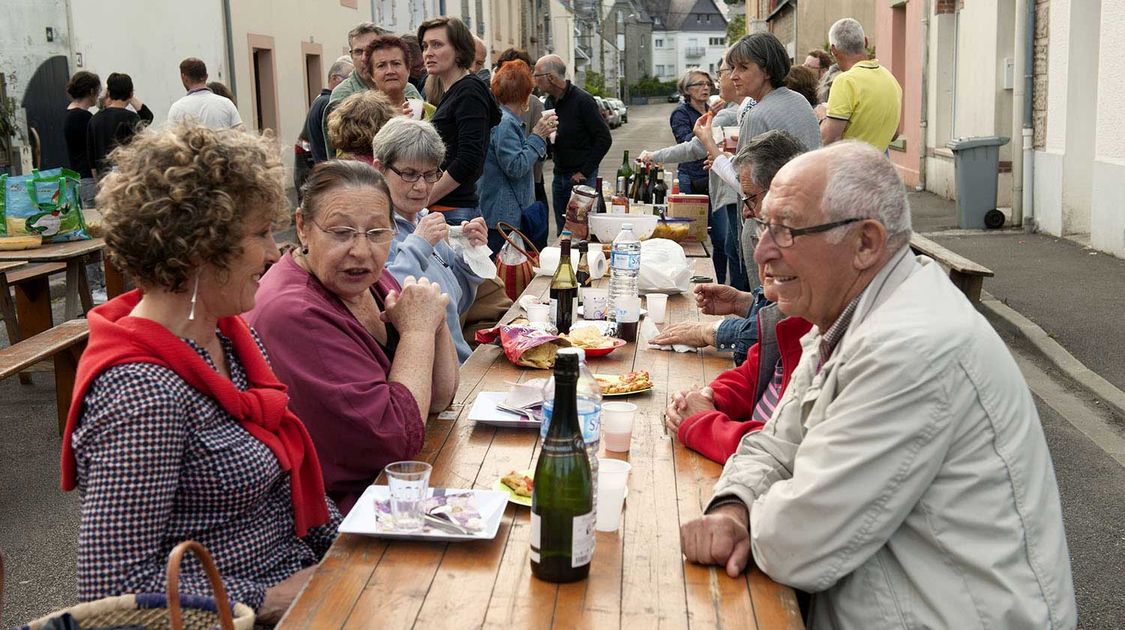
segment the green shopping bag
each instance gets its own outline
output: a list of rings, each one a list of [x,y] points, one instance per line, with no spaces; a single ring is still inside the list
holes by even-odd
[[[8,176],[3,181],[3,202],[0,206],[0,236],[41,235],[45,244],[89,239],[79,197],[79,174],[63,167],[44,171],[34,171],[28,176]]]

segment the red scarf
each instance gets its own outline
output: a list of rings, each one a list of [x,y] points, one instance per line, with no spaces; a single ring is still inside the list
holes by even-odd
[[[156,321],[129,316],[142,297],[138,289],[117,297],[89,312],[89,345],[81,357],[63,439],[62,458],[62,489],[69,491],[76,487],[76,462],[71,442],[88,388],[98,375],[113,366],[131,363],[150,363],[172,370],[189,385],[214,400],[247,431],[271,450],[283,471],[289,472],[296,534],[304,538],[309,528],[327,523],[329,519],[321,470],[314,446],[304,425],[288,408],[287,388],[276,377],[260,351],[247,324],[239,317],[225,317],[218,320],[219,330],[232,342],[235,353],[243,365],[250,387],[241,392],[232,381],[211,368],[198,353]]]

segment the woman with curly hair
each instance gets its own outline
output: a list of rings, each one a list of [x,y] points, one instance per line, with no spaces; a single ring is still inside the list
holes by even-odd
[[[165,562],[174,545],[186,540],[198,540],[211,551],[230,597],[255,609],[261,622],[277,622],[334,540],[341,516],[325,495],[319,461],[308,432],[288,407],[286,389],[273,373],[258,338],[239,315],[253,308],[259,278],[279,258],[271,227],[284,214],[283,171],[276,145],[256,135],[234,130],[215,130],[189,125],[141,133],[111,156],[117,168],[103,180],[97,203],[104,213],[108,254],[140,287],[89,312],[89,343],[81,359],[62,445],[62,489],[79,489],[82,503],[77,559],[78,593],[83,601],[125,593],[165,591]],[[181,590],[205,596],[212,592],[199,564],[183,566]]]
[[[362,161],[368,164],[372,164],[372,144],[374,136],[385,123],[400,113],[385,94],[375,90],[366,90],[348,97],[328,115],[327,124],[328,139],[337,152],[336,157]]]

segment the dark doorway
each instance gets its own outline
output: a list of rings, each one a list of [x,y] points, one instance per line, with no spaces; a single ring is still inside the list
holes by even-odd
[[[29,127],[35,129],[41,142],[41,162],[39,167],[45,169],[69,165],[63,133],[63,126],[69,101],[65,89],[70,76],[67,58],[61,54],[47,59],[38,67],[27,85],[21,105],[26,110]]]

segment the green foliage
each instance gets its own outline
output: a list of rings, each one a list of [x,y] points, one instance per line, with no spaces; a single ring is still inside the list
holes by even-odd
[[[607,97],[612,96],[605,85],[605,79],[602,74],[592,70],[587,70],[585,74],[585,82],[584,89],[593,96]]]
[[[728,45],[732,45],[747,34],[747,26],[745,14],[739,14],[734,16],[728,21],[726,34]]]
[[[658,78],[650,76],[646,73],[637,83],[631,86],[629,92],[632,97],[667,96],[677,90],[677,81],[662,82]]]

